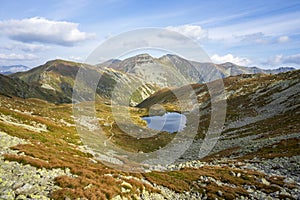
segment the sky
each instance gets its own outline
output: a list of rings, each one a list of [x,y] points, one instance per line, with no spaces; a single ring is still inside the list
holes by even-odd
[[[300,69],[300,0],[254,0],[248,1],[236,0],[208,1],[204,0],[186,1],[175,0],[155,1],[115,0],[69,0],[47,1],[29,0],[25,1],[17,0],[0,0],[0,65],[15,65],[20,64],[33,67],[43,64],[49,60],[58,59],[65,59],[80,62],[84,62],[90,53],[102,43],[108,39],[119,34],[136,29],[149,27],[162,28],[178,32],[197,42],[214,63],[232,62],[244,66],[257,66],[263,68],[274,68],[290,66]]]

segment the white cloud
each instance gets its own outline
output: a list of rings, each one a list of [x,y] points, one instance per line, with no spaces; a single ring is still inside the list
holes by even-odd
[[[287,36],[280,36],[277,41],[280,43],[284,43],[289,41],[289,37]]]
[[[14,19],[10,20],[0,21],[0,34],[5,35],[14,40],[19,41],[26,43],[30,43],[35,42],[55,44],[66,46],[70,46],[74,45],[79,42],[85,41],[93,37],[95,35],[90,33],[82,32],[77,28],[79,24],[70,22],[62,21],[53,21],[43,18],[37,17],[32,18],[28,18],[20,20],[16,20]]]
[[[32,54],[18,54],[12,53],[10,54],[0,54],[0,60],[13,61],[18,61],[29,60],[33,60],[38,58],[36,55]]]
[[[209,38],[217,40],[229,40],[236,36],[240,36],[253,34],[257,32],[261,32],[265,35],[272,36],[288,35],[291,33],[295,34],[299,33],[300,29],[299,30],[300,24],[299,11],[293,12],[286,14],[286,13],[279,15],[274,16],[270,16],[263,18],[254,18],[253,20],[249,19],[248,21],[244,22],[239,22],[234,24],[221,26],[212,28],[209,31]]]
[[[282,55],[278,55],[276,56],[272,59],[270,59],[269,63],[272,64],[293,64],[300,65],[300,54],[296,54],[287,56]]]
[[[37,44],[25,43],[16,42],[0,47],[2,49],[3,49],[11,51],[20,50],[26,52],[31,52],[44,51],[50,49],[50,47],[42,44]]]
[[[270,42],[270,38],[266,36],[265,35],[265,34],[261,32],[257,32],[257,33],[250,34],[239,36],[237,36],[237,39],[241,39],[241,41],[243,41],[251,43],[262,44],[266,44]]]
[[[215,55],[211,56],[211,60],[215,63],[221,64],[220,63],[230,62],[238,65],[247,66],[251,63],[251,60],[247,59],[249,58],[239,57],[235,56],[231,54],[227,54],[223,56],[219,56],[218,54],[213,54]]]
[[[177,32],[193,39],[198,40],[204,39],[207,38],[208,34],[207,30],[204,30],[201,26],[195,25],[183,25],[179,26],[171,26],[165,27],[169,30]]]
[[[79,56],[70,56],[69,59],[76,62],[83,62],[83,58]]]

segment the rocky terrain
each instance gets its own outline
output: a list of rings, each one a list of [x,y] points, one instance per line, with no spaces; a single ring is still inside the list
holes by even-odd
[[[3,199],[49,199],[51,191],[58,189],[59,187],[54,184],[54,179],[55,177],[64,175],[68,176],[72,176],[68,168],[64,170],[60,169],[54,169],[50,170],[42,169],[38,169],[35,167],[28,165],[24,165],[17,162],[12,162],[4,161],[3,156],[5,154],[18,154],[18,152],[10,149],[10,147],[20,144],[25,144],[29,141],[15,137],[10,136],[4,132],[0,132],[0,162],[1,166],[0,171],[0,198]]]
[[[298,190],[290,191],[294,199],[299,198],[299,181],[300,167],[299,156],[296,152],[299,148],[300,137],[299,116],[300,112],[299,89],[299,84],[300,76],[299,71],[283,73],[278,75],[243,75],[234,77],[230,77],[224,80],[227,103],[227,115],[224,129],[221,135],[217,138],[217,142],[215,146],[207,157],[201,158],[199,163],[194,161],[199,155],[200,148],[205,141],[202,139],[203,135],[199,134],[199,138],[195,140],[185,154],[178,160],[176,165],[168,166],[173,169],[180,169],[186,167],[199,167],[208,165],[208,163],[202,163],[201,161],[208,161],[214,164],[218,163],[222,163],[226,166],[236,166],[231,163],[241,162],[242,169],[250,169],[260,171],[267,174],[284,177],[298,185]],[[155,93],[138,105],[138,107],[145,108],[149,108],[155,104],[166,104],[174,102],[174,95],[169,89]],[[209,96],[205,96],[208,92],[204,85],[194,85],[193,87],[199,99],[200,109],[203,114],[208,113],[210,109],[209,102]],[[177,96],[187,96],[185,87],[176,92]],[[205,116],[200,124],[205,125],[210,117]],[[254,198],[265,199],[268,195],[263,196],[254,196]],[[271,199],[275,198],[274,194],[267,198]]]
[[[71,104],[52,101],[45,101],[37,95],[22,96],[18,93],[12,93],[14,85],[27,84],[29,88],[37,87],[41,91],[55,91],[55,95],[63,93],[70,97],[69,91],[79,67],[64,61],[52,61],[31,71],[1,77],[6,89],[1,88],[0,102],[0,199],[170,199],[299,199],[300,195],[300,122],[300,101],[299,94],[300,74],[299,70],[274,75],[264,74],[252,74],[233,76],[224,79],[227,108],[225,124],[220,135],[216,138],[217,142],[211,152],[204,157],[199,157],[199,148],[203,144],[211,115],[210,97],[205,84],[193,84],[192,87],[196,94],[201,115],[198,132],[191,147],[174,163],[166,166],[157,166],[150,171],[138,173],[125,172],[103,165],[82,142],[75,125]],[[137,76],[133,73],[142,72],[134,68],[152,59],[144,55],[141,64],[139,56],[136,65],[127,64],[128,75],[118,71],[117,64],[122,61],[115,61],[115,69],[104,68],[100,70],[104,78],[98,92],[101,96],[95,105],[97,115],[92,124],[88,119],[81,122],[92,130],[95,124],[99,125],[112,142],[129,151],[136,152],[150,152],[158,149],[172,140],[175,135],[162,132],[150,138],[138,138],[129,137],[116,125],[112,112],[112,106],[109,95],[111,81],[127,80],[127,84]],[[131,119],[140,126],[132,131],[145,133],[149,130],[140,118],[149,114],[149,108],[158,103],[166,111],[182,112],[178,103],[171,89],[149,86],[147,92],[134,97],[133,105],[139,103],[136,107],[128,107]],[[190,92],[183,87],[175,89],[179,95],[186,96]],[[153,59],[153,62],[171,62],[166,60],[180,59],[169,55],[169,58]],[[120,118],[126,114],[119,112]],[[176,61],[183,63],[187,61]]]

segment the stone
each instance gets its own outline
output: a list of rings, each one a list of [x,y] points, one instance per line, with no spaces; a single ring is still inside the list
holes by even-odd
[[[103,126],[108,127],[110,127],[112,125],[108,123],[104,123]]]
[[[19,188],[15,190],[16,194],[23,194],[30,193],[33,186],[30,184],[26,183],[21,187],[19,187]]]
[[[132,185],[127,182],[123,181],[121,184],[121,186],[127,189],[131,190],[132,189]]]
[[[236,173],[232,171],[231,171],[228,173],[232,176],[236,176]]]
[[[217,192],[218,197],[219,196],[223,196],[223,192],[219,190]]]
[[[24,185],[23,182],[17,182],[11,187],[15,190],[23,186]]]
[[[122,197],[120,195],[118,195],[114,197],[113,196],[112,200],[122,200]]]
[[[266,200],[273,200],[273,198],[272,197],[268,195],[265,199]]]
[[[24,195],[20,195],[16,197],[16,200],[26,200],[28,198]]]
[[[130,190],[123,187],[121,187],[121,192],[124,193],[129,193],[130,191]]]
[[[89,189],[93,187],[93,184],[88,184],[88,185],[84,187],[84,191],[85,190]]]
[[[0,196],[0,199],[15,199],[15,193],[13,191],[8,190],[4,191]]]
[[[270,181],[269,183],[265,178],[262,178],[261,181],[263,184],[269,186],[270,185]]]

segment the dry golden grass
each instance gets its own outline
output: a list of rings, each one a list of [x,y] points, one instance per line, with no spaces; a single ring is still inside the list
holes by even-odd
[[[300,144],[299,146],[300,138],[289,138],[291,139],[282,140],[279,142],[262,148],[255,152],[250,153],[240,158],[241,159],[251,159],[255,157],[261,158],[270,159],[277,157],[290,157],[299,155],[300,149]]]
[[[214,160],[216,160],[227,157],[231,155],[235,152],[241,148],[238,146],[236,147],[232,147],[218,152],[207,156],[201,159],[201,161],[206,162],[210,162]]]
[[[245,196],[249,195],[241,185],[253,185],[258,189],[270,193],[279,190],[277,186],[268,186],[261,183],[260,179],[264,177],[271,183],[282,186],[284,184],[281,177],[273,177],[269,178],[258,172],[247,170],[239,170],[228,167],[207,166],[196,169],[184,169],[179,171],[142,173],[130,174],[110,168],[100,163],[91,162],[91,155],[80,151],[76,146],[81,143],[75,127],[66,127],[57,120],[62,119],[72,124],[72,110],[70,105],[56,105],[37,100],[25,100],[0,96],[1,103],[0,112],[6,115],[10,115],[23,122],[34,121],[47,125],[48,132],[37,133],[23,128],[0,122],[0,130],[17,137],[29,140],[30,144],[18,145],[12,148],[26,155],[3,155],[6,160],[15,161],[25,164],[29,164],[39,168],[68,168],[79,177],[74,178],[62,176],[55,179],[57,185],[62,188],[52,193],[52,198],[59,199],[71,198],[104,199],[111,198],[119,194],[132,199],[134,194],[138,194],[144,189],[153,192],[160,192],[150,185],[134,179],[123,179],[121,175],[129,175],[139,178],[144,178],[153,183],[167,187],[177,192],[196,190],[208,194],[209,199],[219,198],[217,194],[219,190],[223,192],[222,198],[231,199],[241,195]],[[172,140],[175,134],[160,133],[155,136],[143,139],[137,139],[127,135],[114,123],[110,106],[100,102],[96,104],[97,115],[105,120],[98,123],[102,126],[106,123],[110,123],[113,127],[103,127],[107,135],[111,135],[110,131],[114,132],[113,142],[126,150],[135,152],[140,151],[149,152],[164,146]],[[299,117],[292,112],[298,113],[299,107],[285,116],[279,116],[249,125],[247,132],[237,132],[237,137],[264,132],[270,137],[280,134],[294,133],[299,127]],[[254,157],[269,158],[298,155],[300,151],[299,146],[299,139],[289,139],[261,149],[257,152],[247,155],[241,159],[250,159]],[[253,116],[257,114],[249,104],[248,93],[240,97],[233,97],[228,106],[227,120],[237,120],[242,115]],[[140,121],[140,116],[147,115],[148,109],[130,109],[131,118],[142,130],[146,129],[144,122]],[[197,137],[203,137],[210,121],[210,114],[208,113],[201,118]],[[208,161],[228,156],[235,152],[239,147],[235,147],[204,158]],[[223,185],[218,185],[212,181],[206,182],[202,185],[198,183],[200,176],[210,177],[235,186],[231,187]],[[240,77],[225,79],[225,85],[232,85],[232,89],[239,89],[239,85],[234,83],[239,81]],[[132,185],[131,192],[121,194],[121,181],[126,181]],[[164,108],[169,111],[178,111],[178,105],[165,101]],[[251,86],[243,88],[244,92],[254,87],[251,75],[244,75],[249,78],[242,83]],[[267,84],[271,80],[270,76],[258,75],[259,79]],[[174,100],[174,96],[167,89],[158,93],[160,98],[164,101],[162,93],[167,92],[171,97],[170,101]],[[12,111],[11,108],[23,111],[32,111],[32,116]],[[209,95],[205,95],[198,101],[205,101],[209,99]],[[231,176],[231,172],[241,173],[241,177]],[[200,88],[196,85],[192,85],[193,89],[204,90],[207,88]],[[243,105],[244,111],[237,109],[239,105]],[[150,104],[157,103],[151,98]],[[282,126],[283,121],[289,125]],[[293,185],[286,186],[292,189]],[[210,109],[210,104],[205,108]],[[264,104],[263,100],[258,104]],[[271,123],[273,127],[267,125]]]
[[[10,103],[10,105],[16,106],[21,110],[31,111],[32,108],[40,108],[37,115],[28,115],[12,111],[4,106],[1,106],[0,111],[3,114],[12,116],[22,122],[35,121],[47,125],[48,132],[35,132],[0,121],[0,130],[17,137],[27,139],[31,144],[20,144],[11,148],[23,153],[26,155],[17,155],[5,154],[4,159],[11,161],[16,161],[23,164],[29,164],[38,168],[45,168],[49,169],[56,168],[69,168],[72,173],[79,177],[74,178],[67,177],[65,176],[55,178],[56,184],[62,187],[62,189],[52,192],[52,198],[57,199],[64,199],[68,197],[72,199],[76,198],[99,199],[106,199],[121,194],[120,180],[106,175],[108,174],[117,175],[121,174],[126,175],[130,175],[110,168],[100,163],[95,163],[91,161],[91,155],[80,151],[77,146],[80,139],[76,131],[75,127],[67,127],[52,120],[63,119],[66,121],[70,120],[71,107],[67,106],[57,106],[43,102],[41,106],[39,101],[34,101],[18,99],[15,104]],[[130,196],[134,194],[138,194],[144,189],[154,192],[159,192],[150,185],[134,180],[126,180],[133,185],[131,192],[122,196]],[[109,111],[109,107],[101,105],[102,110]],[[50,114],[55,112],[55,117]],[[0,97],[7,101],[6,97]],[[139,176],[137,173],[133,175]]]
[[[165,172],[154,172],[143,174],[145,178],[151,182],[167,187],[177,192],[182,192],[186,191],[195,190],[208,195],[209,199],[213,199],[218,196],[218,191],[222,191],[224,199],[233,199],[241,195],[248,196],[248,192],[240,186],[247,185],[253,185],[257,188],[267,193],[271,193],[279,190],[279,188],[274,186],[268,186],[261,183],[260,179],[264,177],[268,180],[275,182],[275,178],[269,179],[262,173],[257,172],[249,170],[241,170],[233,169],[228,167],[210,166],[205,166],[198,169],[183,169],[179,171]],[[197,181],[200,180],[200,176],[210,177],[223,182],[224,183],[232,184],[237,187],[231,187],[224,185],[217,185],[215,182],[209,181],[202,185],[198,184]],[[241,177],[232,176],[230,172],[241,173]]]

